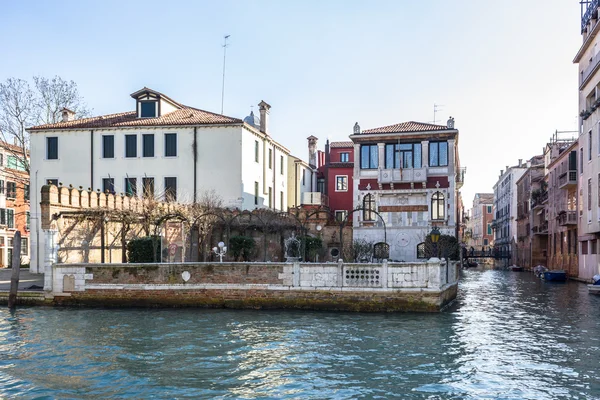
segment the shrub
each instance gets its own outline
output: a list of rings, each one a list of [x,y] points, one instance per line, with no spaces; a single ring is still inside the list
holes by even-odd
[[[232,236],[229,241],[229,246],[236,262],[241,256],[244,261],[249,261],[252,250],[255,248],[255,241],[252,237],[244,236]]]
[[[305,249],[305,254],[307,259],[306,261],[310,260],[314,260],[317,254],[318,254],[322,251],[323,243],[322,239],[319,237],[305,236],[301,239],[304,243]]]
[[[159,236],[148,236],[150,237],[137,238],[130,241],[127,243],[128,263],[136,263],[159,262],[161,261],[161,241]]]
[[[357,239],[353,241],[352,246],[354,261],[357,262],[371,262],[373,253],[373,249],[374,245],[373,242],[370,242],[365,239]]]
[[[425,243],[425,252],[426,258],[437,257],[444,258],[448,258],[452,260],[459,260],[460,254],[460,247],[458,241],[455,236],[447,235],[440,235],[437,245],[437,253],[439,254],[434,254],[436,249],[436,245],[432,243],[430,235],[427,235]]]

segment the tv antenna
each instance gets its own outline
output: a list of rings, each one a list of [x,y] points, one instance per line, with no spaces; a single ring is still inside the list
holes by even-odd
[[[437,112],[442,110],[442,108],[440,108],[444,105],[436,104],[434,102],[433,109],[433,122],[431,123],[435,124],[439,121],[436,120],[436,114]]]
[[[224,38],[224,43],[222,47],[223,47],[224,51],[223,66],[222,87],[222,95],[221,114],[223,115],[224,96],[225,76],[226,56],[226,50],[228,46],[228,45],[227,41],[230,36],[231,35],[225,35]]]

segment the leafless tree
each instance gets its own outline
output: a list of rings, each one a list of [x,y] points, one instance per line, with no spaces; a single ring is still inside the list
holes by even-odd
[[[35,104],[36,108],[35,116],[36,120],[35,123],[39,125],[59,122],[61,117],[61,109],[67,108],[75,113],[75,118],[81,118],[89,116],[91,112],[87,107],[79,93],[77,85],[74,81],[67,81],[58,76],[51,79],[45,77],[35,76],[33,78],[35,89]]]

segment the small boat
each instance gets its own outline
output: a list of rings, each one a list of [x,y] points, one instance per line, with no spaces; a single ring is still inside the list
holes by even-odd
[[[524,268],[522,266],[512,265],[508,268],[512,271],[518,271],[516,272],[524,271]]]
[[[592,279],[594,283],[592,284],[588,284],[588,289],[589,293],[596,294],[600,294],[600,275],[595,275]]]
[[[536,277],[541,278],[543,278],[543,273],[548,270],[545,266],[541,265],[536,265],[538,266],[534,267],[533,271]]]
[[[545,271],[543,272],[543,276],[544,280],[549,281],[562,282],[566,281],[567,276],[566,271],[562,270],[548,270],[550,271]]]

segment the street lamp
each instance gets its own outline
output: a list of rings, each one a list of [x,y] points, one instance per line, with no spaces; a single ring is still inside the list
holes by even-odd
[[[436,258],[438,255],[438,251],[437,244],[439,240],[440,236],[440,232],[438,228],[434,226],[430,234],[431,241],[434,245],[434,250],[435,248],[434,254]]]
[[[213,247],[213,249],[214,253],[220,257],[220,261],[222,264],[223,258],[227,251],[227,246],[225,246],[224,241],[223,243],[222,241],[218,243],[218,247]]]

